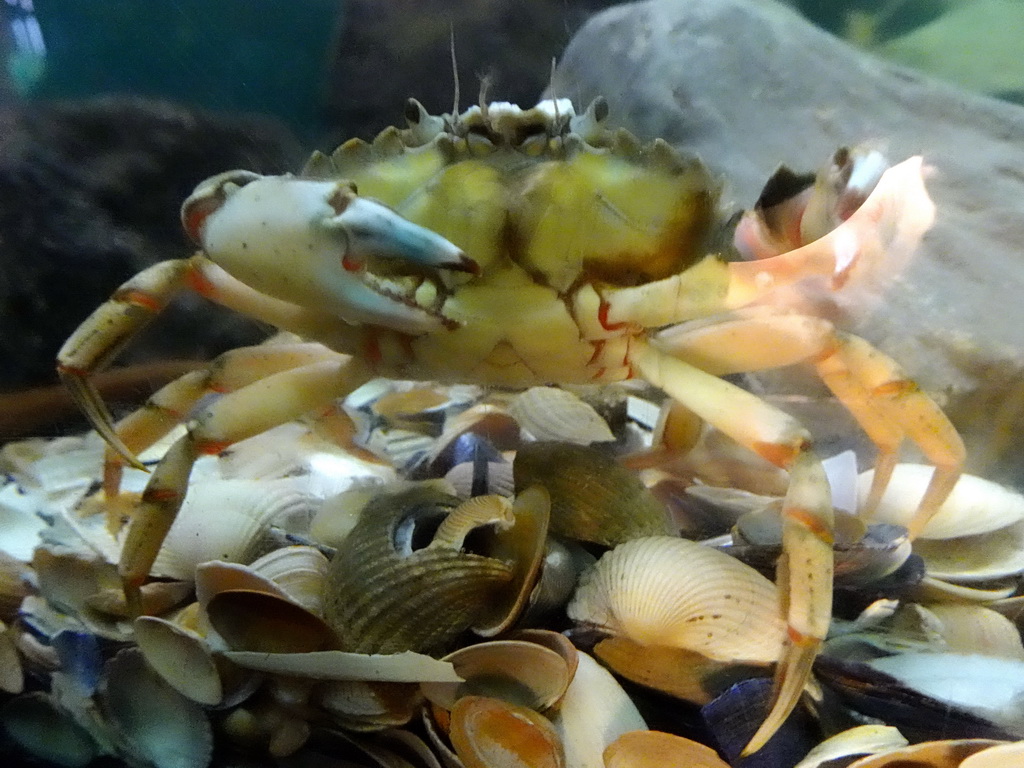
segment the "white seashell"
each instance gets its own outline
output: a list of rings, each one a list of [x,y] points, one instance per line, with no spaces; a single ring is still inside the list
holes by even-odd
[[[388,682],[462,682],[462,678],[457,675],[451,663],[441,661],[425,655],[409,651],[396,654],[360,654],[337,651],[320,651],[305,653],[273,653],[242,651],[227,651],[222,655],[240,666],[258,671],[291,676],[324,680],[358,680]]]
[[[919,537],[923,539],[943,539],[974,535],[1001,529],[1024,519],[1024,495],[987,480],[971,475],[962,475],[946,500],[932,519],[926,524]],[[896,466],[888,486],[880,502],[872,521],[906,526],[916,510],[934,471],[933,466],[903,463]],[[859,504],[866,499],[874,474],[873,470],[860,474],[858,485]]]
[[[1000,529],[994,532],[956,538],[924,540],[919,538],[914,544],[913,551],[924,559],[927,573],[932,577],[958,583],[986,582],[1024,573],[1024,520]]]
[[[1024,644],[1016,627],[1008,618],[990,608],[975,604],[936,603],[927,606],[917,605],[912,607],[929,620],[949,652],[976,654],[1024,660]]]
[[[164,681],[183,695],[197,703],[211,706],[219,704],[223,698],[223,688],[212,652],[203,638],[194,632],[164,619],[152,616],[142,616],[134,621],[135,639],[147,662]]]
[[[509,405],[509,411],[524,431],[537,440],[567,442],[583,445],[616,440],[605,420],[588,404],[572,393],[560,388],[543,386],[530,388],[515,397]]]
[[[604,768],[603,750],[623,733],[646,729],[647,725],[634,703],[611,674],[587,654],[580,652],[577,670],[557,710],[549,715],[552,722],[561,739],[565,751],[566,765],[576,768]]]
[[[909,742],[895,727],[882,725],[862,725],[840,732],[822,742],[809,752],[794,768],[815,768],[841,758],[882,753],[907,746]]]
[[[265,536],[272,524],[284,528],[306,530],[319,502],[317,498],[304,490],[301,478],[287,478],[278,480],[261,481],[236,479],[193,483],[157,557],[152,571],[153,575],[192,580],[197,564],[208,561],[248,562],[256,556]]]
[[[976,588],[960,584],[956,584],[926,575],[919,584],[907,591],[906,598],[920,603],[949,602],[987,603],[1008,598],[1016,592],[1017,588],[1016,580],[1002,582],[997,586],[988,585],[984,588]]]
[[[36,495],[22,491],[13,481],[0,486],[0,550],[23,562],[31,560],[33,550],[40,540],[40,533],[46,524],[37,514],[41,502]]]
[[[507,462],[487,462],[487,493],[508,496],[514,495],[515,484],[512,464]],[[444,477],[452,486],[459,498],[469,498],[472,494],[472,488],[474,476],[474,468],[472,462],[463,462],[452,467]]]
[[[779,659],[785,630],[777,587],[752,568],[723,553],[691,541],[665,536],[655,536],[631,540],[606,553],[590,571],[584,573],[567,611],[572,620],[593,625],[639,643],[689,649],[718,660],[767,663]]]
[[[911,653],[878,658],[866,662],[870,666],[895,678],[905,685],[935,699],[946,702],[979,715],[1015,734],[1024,735],[1024,661],[987,656],[950,653]]]
[[[1018,741],[988,747],[970,756],[961,763],[959,768],[1009,768],[1024,765],[1024,741]]]
[[[253,561],[249,566],[254,572],[269,579],[280,587],[287,596],[315,614],[323,615],[323,596],[329,561],[327,557],[314,546],[295,545],[276,549]]]

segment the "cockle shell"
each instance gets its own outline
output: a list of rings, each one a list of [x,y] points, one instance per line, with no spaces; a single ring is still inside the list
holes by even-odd
[[[568,442],[581,445],[588,445],[592,443],[613,441],[615,437],[607,423],[594,408],[572,393],[557,387],[533,387],[517,395],[509,404],[509,411],[523,430],[536,440]]]
[[[594,448],[564,443],[535,442],[522,445],[513,463],[517,492],[538,484],[546,488],[551,498],[551,533],[569,538],[610,546],[643,536],[673,534],[667,510],[643,484],[635,472],[627,469],[610,456]]]
[[[465,696],[455,703],[451,716],[450,738],[456,753],[466,768],[562,768],[565,764],[564,754],[556,732],[550,722],[540,714],[526,707],[482,696]]]
[[[304,490],[300,481],[294,477],[277,480],[260,481],[243,479],[213,480],[192,484],[180,511],[165,540],[151,572],[156,575],[191,580],[198,563],[214,560],[246,563],[259,556],[263,538],[273,524],[287,526],[288,521],[308,520],[314,513],[319,500]]]
[[[659,768],[672,765],[693,768],[729,768],[729,764],[723,761],[714,750],[703,744],[677,735],[656,731],[634,731],[622,735],[604,750],[604,763],[607,768]]]
[[[497,559],[446,546],[429,546],[434,531],[461,500],[430,488],[413,488],[397,494],[378,497],[365,506],[358,522],[332,560],[328,576],[325,615],[338,634],[345,650],[366,653],[384,653],[414,650],[425,652],[442,648],[485,615],[487,607],[500,589],[512,583],[514,567]]]
[[[750,567],[718,551],[687,540],[664,536],[636,539],[619,546],[602,556],[593,569],[585,573],[566,611],[573,620],[598,627],[614,635],[622,635],[638,643],[688,649],[717,660],[768,663],[780,657],[784,633],[779,594],[774,584]]]

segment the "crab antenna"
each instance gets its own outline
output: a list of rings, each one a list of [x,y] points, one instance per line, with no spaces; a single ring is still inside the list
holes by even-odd
[[[492,76],[488,74],[480,78],[479,102],[480,110],[485,122],[488,120],[488,109],[487,94],[492,84]]]
[[[459,113],[460,85],[455,48],[454,26],[450,22],[450,53],[453,76],[454,87],[454,91],[452,115],[453,121],[457,119]]]

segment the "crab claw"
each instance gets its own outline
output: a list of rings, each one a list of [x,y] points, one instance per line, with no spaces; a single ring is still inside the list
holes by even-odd
[[[452,325],[432,303],[420,304],[415,293],[416,282],[403,277],[433,277],[441,270],[479,273],[479,265],[441,235],[411,221],[381,203],[358,195],[352,183],[341,180],[326,181],[282,176],[262,176],[244,171],[229,171],[200,184],[182,206],[182,224],[213,262],[253,289],[284,301],[334,314],[351,323],[379,325],[414,335]]]
[[[336,216],[324,222],[325,227],[342,229],[348,239],[348,249],[342,261],[347,270],[354,271],[362,268],[368,261],[380,259],[400,261],[411,267],[451,270],[479,274],[479,265],[453,244],[435,232],[412,223],[381,203],[357,196],[351,189],[340,189],[331,197],[330,202],[337,212]]]

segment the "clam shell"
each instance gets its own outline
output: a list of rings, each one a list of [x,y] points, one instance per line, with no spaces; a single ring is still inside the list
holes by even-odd
[[[331,714],[339,724],[350,730],[378,730],[388,727],[404,725],[410,721],[423,703],[417,685],[408,683],[388,683],[364,681],[333,681],[318,686],[317,703]]]
[[[713,749],[698,742],[677,735],[655,731],[634,731],[622,735],[604,750],[604,768],[658,768],[671,765],[685,765],[689,768],[729,768],[729,764],[723,761]]]
[[[168,684],[183,695],[200,704],[211,706],[219,704],[225,696],[220,676],[212,651],[200,635],[159,617],[143,616],[134,621],[135,639],[146,660],[155,672]]]
[[[359,521],[331,562],[325,601],[325,616],[340,637],[344,650],[366,653],[391,653],[409,650],[427,652],[445,648],[462,632],[483,618],[496,595],[513,581],[514,567],[493,558],[440,545],[429,547],[431,535],[461,500],[431,488],[415,487],[402,493],[375,498],[364,509]]]
[[[580,652],[578,656],[578,667],[571,683],[557,709],[548,714],[562,742],[567,765],[576,768],[604,768],[603,750],[620,735],[632,731],[646,729],[647,725],[636,706],[614,677],[588,654]]]
[[[50,695],[39,692],[33,692],[10,699],[0,709],[0,722],[7,737],[25,752],[47,764],[63,766],[70,768],[86,768],[98,755],[100,750],[89,733],[58,707]]]
[[[582,575],[580,584],[566,611],[572,620],[594,625],[614,635],[622,635],[638,643],[688,649],[717,660],[766,663],[779,659],[785,631],[778,592],[774,584],[750,567],[718,551],[690,541],[668,537],[649,537],[628,542],[603,555],[593,569]]]
[[[615,436],[606,422],[594,408],[572,393],[559,387],[531,387],[513,398],[509,405],[509,411],[520,427],[536,440],[566,442],[581,445],[589,445],[593,443],[615,441]]]
[[[818,768],[823,765],[832,765],[834,760],[862,755],[871,755],[899,749],[908,745],[908,741],[895,727],[880,725],[863,725],[854,727],[831,736],[809,752],[794,768]]]
[[[427,683],[422,685],[423,694],[433,703],[446,710],[452,710],[456,702],[464,696],[486,696],[500,699],[538,711],[542,711],[554,705],[565,693],[571,679],[570,670],[565,658],[557,652],[541,645],[523,640],[497,640],[466,646],[447,655],[443,660],[451,663],[455,671],[465,681],[457,684]]]
[[[318,615],[323,615],[323,599],[329,562],[328,558],[314,546],[296,545],[273,550],[254,561],[249,566],[252,571],[267,578],[279,587],[291,599],[308,610]]]
[[[949,651],[954,652],[987,655],[1006,658],[1014,658],[1024,661],[1024,645],[1017,627],[1006,617],[994,610],[977,604],[959,604],[937,603],[925,606],[914,606],[917,610],[932,620],[937,631]]]
[[[294,477],[278,480],[261,481],[238,479],[193,483],[158,555],[152,570],[153,575],[192,580],[198,563],[214,560],[245,563],[255,558],[265,544],[264,537],[272,525],[279,524],[287,527],[289,521],[311,518],[319,501],[312,495],[303,491]]]
[[[925,526],[919,535],[920,539],[944,539],[974,535],[994,531],[1024,520],[1024,495],[987,480],[971,475],[962,475],[940,509]],[[905,464],[896,465],[891,479],[874,516],[874,521],[906,526],[915,513],[934,470],[931,465]],[[858,498],[861,505],[866,498],[874,475],[873,470],[860,474],[858,484]]]
[[[969,583],[989,581],[1024,573],[1024,520],[1009,525],[992,532],[954,538],[927,540],[919,538],[914,544],[914,552],[924,559],[927,572],[932,577],[958,583]]]
[[[960,768],[963,764],[964,760],[981,751],[1000,744],[1001,742],[985,739],[962,739],[956,740],[923,742],[892,751],[863,758],[851,764],[849,768],[906,768],[910,766],[925,768]],[[1003,763],[1004,768],[1010,768],[1010,764]]]
[[[538,484],[546,488],[551,498],[551,533],[565,537],[610,546],[645,536],[673,534],[667,510],[632,470],[626,469],[611,457],[593,448],[563,443],[537,443],[524,444],[517,454],[513,465],[517,492]]]
[[[233,650],[273,653],[303,653],[330,649],[336,646],[336,639],[332,630],[323,620],[300,605],[284,597],[256,590],[234,589],[219,592],[210,599],[205,608],[211,625]]]
[[[548,720],[533,710],[496,699],[477,696],[465,696],[456,703],[451,716],[450,738],[456,753],[466,768],[493,768],[500,765],[504,768],[562,768],[565,764],[563,751],[556,732]]]
[[[125,748],[139,760],[156,768],[200,768],[209,764],[212,756],[213,736],[209,720],[201,707],[168,685],[149,667],[138,649],[130,648],[121,651],[106,664],[106,684],[102,694],[103,709],[123,741]]]
[[[1024,741],[1019,741],[991,746],[973,754],[961,762],[959,768],[1008,768],[1015,766],[1024,765]]]

